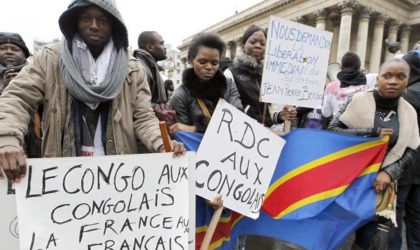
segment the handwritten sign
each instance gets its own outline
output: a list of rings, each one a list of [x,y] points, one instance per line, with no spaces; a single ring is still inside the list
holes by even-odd
[[[302,107],[316,108],[321,105],[323,97],[323,93],[327,70],[332,38],[332,33],[316,29],[312,27],[271,16],[268,31],[260,99],[264,102],[288,105],[294,105]]]
[[[16,204],[15,195],[15,191],[12,187],[12,184],[5,179],[0,181],[0,240],[2,249],[7,249],[14,250],[19,249],[19,235],[17,219]]]
[[[173,158],[171,153],[155,154],[91,157],[36,159],[28,159],[27,175],[16,188],[16,196],[20,229],[20,245],[21,249],[154,249],[188,249],[189,226],[188,173],[191,156]]]
[[[196,158],[196,194],[212,201],[217,194],[221,194],[223,198],[224,206],[254,219],[258,218],[261,206],[281,151],[285,143],[283,139],[273,133],[266,128],[231,105],[221,99],[217,106],[198,150]]]

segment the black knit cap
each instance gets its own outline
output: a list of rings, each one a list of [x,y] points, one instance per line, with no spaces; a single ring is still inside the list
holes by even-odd
[[[2,32],[0,32],[0,44],[9,43],[14,44],[20,47],[24,53],[25,54],[25,58],[27,58],[29,55],[30,54],[28,49],[24,41],[20,35],[16,33]]]
[[[352,68],[359,69],[361,66],[361,62],[360,58],[356,53],[350,52],[346,52],[343,56],[341,60],[341,68],[343,69],[348,68]]]
[[[260,27],[253,25],[249,27],[248,27],[246,31],[243,34],[241,41],[242,44],[244,45],[249,38],[251,36],[256,32],[260,31],[264,33],[265,37],[267,37],[267,35],[266,30]]]

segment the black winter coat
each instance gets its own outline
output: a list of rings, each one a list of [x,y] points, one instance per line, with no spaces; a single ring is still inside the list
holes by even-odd
[[[232,105],[241,110],[243,109],[242,106],[238,91],[235,84],[229,80],[219,71],[216,74],[209,82],[201,82],[195,73],[193,69],[186,69],[183,74],[183,82],[181,86],[174,91],[169,103],[176,110],[177,122],[192,126],[196,126],[196,132],[204,133],[209,122],[198,103],[197,98],[203,99],[210,113],[213,114],[219,98],[222,98]]]
[[[228,69],[232,74],[236,85],[238,89],[242,103],[242,105],[245,109],[249,104],[249,109],[246,114],[260,123],[262,123],[263,117],[264,103],[259,101],[260,97],[260,92],[262,76],[262,63],[257,63],[252,57],[240,52],[235,59],[234,65]],[[267,107],[264,125],[270,127],[274,124],[268,106]]]
[[[420,152],[418,152],[416,158],[413,165],[409,166],[399,182],[399,184],[404,185],[416,184],[420,184]],[[413,84],[408,87],[403,95],[404,99],[406,99],[415,109],[417,113],[417,118],[419,122],[420,106],[420,81],[418,82]]]
[[[402,58],[406,60],[410,67],[410,76],[408,82],[408,86],[403,93],[404,99],[410,103],[415,109],[417,113],[417,118],[419,122],[420,108],[420,56],[419,51],[411,51]],[[409,166],[406,171],[403,175],[399,182],[400,185],[420,184],[420,152],[418,152],[415,160],[413,165]]]

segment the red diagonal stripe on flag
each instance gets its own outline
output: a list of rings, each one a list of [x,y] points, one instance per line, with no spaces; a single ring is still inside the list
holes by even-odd
[[[378,145],[378,146],[355,153],[332,161],[318,166],[302,173],[290,179],[278,186],[264,202],[263,210],[273,217],[277,216],[283,211],[293,204],[301,200],[316,194],[323,192],[346,185],[350,184],[364,169],[373,164],[381,162],[385,151],[383,145]]]

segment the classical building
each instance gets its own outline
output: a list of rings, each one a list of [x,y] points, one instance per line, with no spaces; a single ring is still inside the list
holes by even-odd
[[[162,61],[158,61],[158,65],[162,67],[164,71],[163,73],[167,78],[172,80],[174,84],[175,89],[176,88],[181,84],[182,72],[184,69],[185,64],[181,61],[181,53],[177,50],[171,48],[173,47],[169,44],[165,44],[167,51],[166,56],[167,54],[167,59]]]
[[[371,72],[378,72],[379,66],[387,57],[392,56],[387,52],[385,41],[390,42],[400,41],[402,54],[409,51],[420,38],[420,0],[265,0],[251,7],[204,30],[206,32],[217,32],[227,44],[226,56],[233,58],[240,47],[240,37],[247,27],[254,24],[267,29],[270,15],[294,21],[320,29],[329,31],[333,33],[333,41],[330,56],[330,62],[339,62],[343,54],[348,51],[353,51],[360,56],[363,66]],[[178,47],[182,57],[186,57],[188,47],[194,35],[183,40],[183,44]]]

